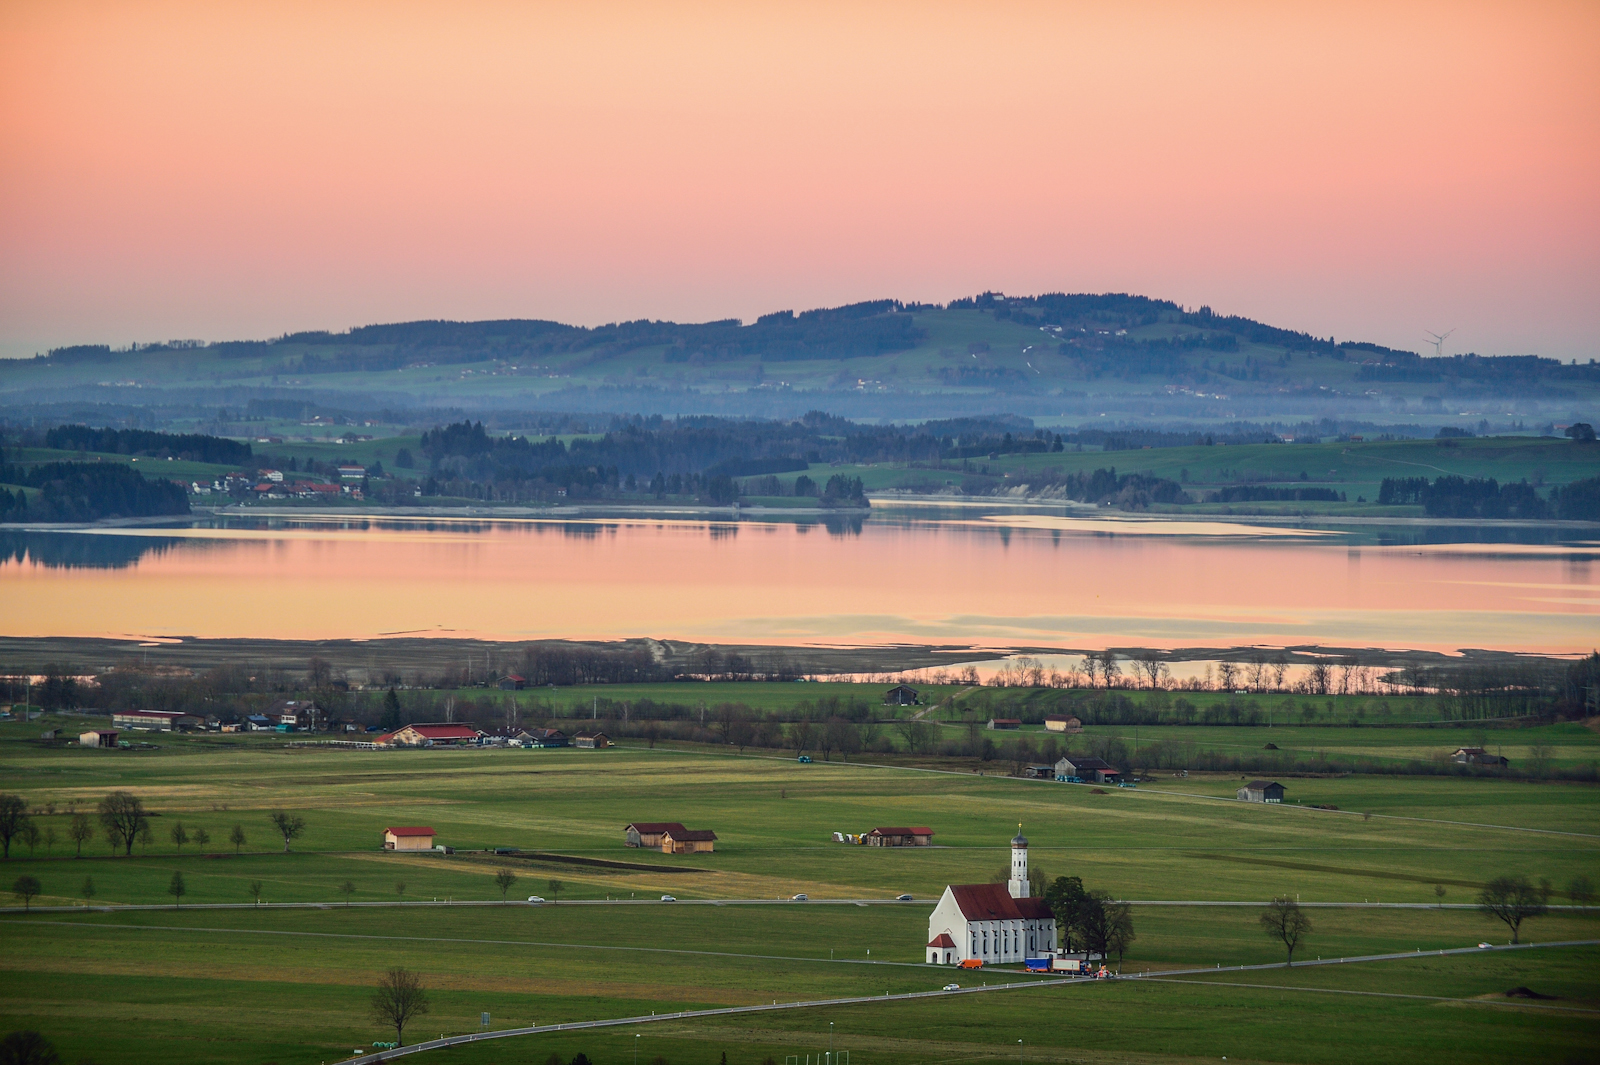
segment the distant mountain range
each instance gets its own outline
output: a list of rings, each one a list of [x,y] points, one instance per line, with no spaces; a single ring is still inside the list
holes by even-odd
[[[12,412],[80,406],[293,409],[309,403],[349,410],[590,411],[790,417],[814,408],[856,418],[918,419],[1002,412],[1049,418],[1115,418],[1122,422],[1339,417],[1373,420],[1529,422],[1577,417],[1596,410],[1600,367],[1532,356],[1430,358],[1369,343],[1322,337],[1160,300],[1126,294],[1013,296],[987,293],[941,306],[880,300],[830,308],[696,324],[641,320],[589,328],[539,320],[425,321],[286,335],[273,340],[59,348],[33,359],[0,362],[0,405]]]

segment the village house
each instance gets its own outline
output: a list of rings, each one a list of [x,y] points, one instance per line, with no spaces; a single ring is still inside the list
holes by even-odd
[[[689,830],[674,826],[662,835],[660,846],[661,852],[670,854],[693,853],[709,853],[714,851],[714,843],[717,838],[712,830]]]
[[[1481,747],[1462,747],[1450,756],[1452,761],[1461,764],[1500,767],[1505,767],[1509,765],[1509,760],[1501,756],[1491,754]]]
[[[655,849],[660,847],[664,836],[671,830],[681,834],[687,831],[681,823],[670,822],[662,823],[641,822],[631,823],[625,827],[625,845],[629,847]]]
[[[925,827],[880,827],[872,829],[863,839],[867,846],[888,847],[913,846],[927,847],[931,845],[932,829]]]
[[[1011,878],[1004,884],[948,885],[928,920],[927,962],[952,966],[971,959],[991,964],[1018,963],[1055,951],[1057,922],[1046,900],[1030,897],[1027,862],[1028,842],[1020,830],[1012,843]]]
[[[1069,715],[1047,715],[1044,720],[1046,731],[1074,734],[1083,732],[1083,726],[1081,721],[1078,717]]]
[[[888,689],[883,701],[883,705],[898,706],[907,706],[918,705],[920,701],[917,689],[904,685],[897,685]]]
[[[390,827],[385,830],[384,839],[384,849],[391,851],[421,851],[434,849],[435,832],[431,827],[421,826],[411,827]]]
[[[375,742],[382,745],[421,747],[460,746],[477,745],[480,735],[479,731],[471,726],[435,723],[408,725],[394,732],[376,737]]]
[[[987,723],[987,728],[991,730],[1016,730],[1021,728],[1022,724],[1021,719],[997,718],[992,718]]]
[[[1236,790],[1236,798],[1241,801],[1268,803],[1275,804],[1282,803],[1285,791],[1284,786],[1275,781],[1255,780]]]
[[[352,464],[341,464],[337,467],[341,480],[360,480],[366,476],[366,469],[360,465]]]
[[[1101,759],[1086,756],[1068,755],[1055,762],[1055,773],[1058,780],[1077,780],[1095,783],[1117,783],[1120,779],[1120,773],[1112,766]]]
[[[523,742],[525,746],[545,748],[569,747],[569,740],[561,730],[542,728],[535,728],[528,730],[529,739]]]
[[[326,710],[313,700],[286,699],[277,701],[265,711],[265,716],[275,723],[280,731],[317,730],[319,722],[325,722],[327,717]]]
[[[200,716],[171,711],[141,710],[115,711],[112,718],[113,727],[123,730],[173,731],[189,728],[203,727],[204,721]]]
[[[78,741],[80,746],[87,747],[114,748],[118,745],[118,732],[114,730],[93,730],[80,734]]]
[[[497,683],[497,687],[506,691],[519,691],[523,689],[526,683],[525,678],[518,674],[512,673],[501,678]]]
[[[602,749],[612,746],[611,740],[602,733],[598,732],[578,732],[573,738],[573,745],[579,748],[590,749]]]

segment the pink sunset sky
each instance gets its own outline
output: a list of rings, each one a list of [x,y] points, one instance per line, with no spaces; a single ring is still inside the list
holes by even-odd
[[[1424,330],[1458,329],[1445,351],[1593,358],[1600,350],[1600,4],[1589,3],[547,3],[9,3],[0,8],[0,355],[27,355],[61,344],[249,337],[417,318],[539,317],[585,324],[640,317],[700,320],[885,297],[938,302],[982,291],[1134,291],[1333,336],[1423,350]]]

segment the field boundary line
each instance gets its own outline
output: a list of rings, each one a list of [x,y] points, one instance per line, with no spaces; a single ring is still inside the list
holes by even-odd
[[[1568,1006],[1545,1005],[1540,1003],[1476,998],[1466,998],[1334,988],[1320,988],[1291,985],[1265,985],[1227,981],[1209,981],[1151,976],[1145,978],[1162,982],[1212,987],[1236,987],[1254,989],[1295,991],[1404,999],[1412,999],[1473,1005],[1530,1008],[1592,1014],[1600,1013],[1600,1009]]]
[[[1251,806],[1269,806],[1281,811],[1366,817],[1440,825],[1477,828],[1594,840],[1600,840],[1600,834],[1561,830],[1437,819],[1349,810],[1317,810],[1293,804],[1257,804]],[[976,775],[952,770],[912,766],[900,766],[869,762],[839,763],[823,762],[821,766],[837,768],[864,768],[948,775],[971,779]],[[1156,791],[1127,788],[1122,790],[1137,796],[1152,798],[1180,798],[1222,803],[1239,804],[1239,800],[1225,797],[1171,790]],[[1013,782],[1026,785],[1052,785],[1061,782],[991,774],[978,774],[976,779]],[[776,756],[756,756],[779,761],[789,760]],[[1079,784],[1068,787],[1092,787],[1097,785]]]
[[[1254,965],[1178,970],[1159,975],[1132,974],[1105,981],[1089,978],[1044,979],[961,989],[850,997],[753,1006],[727,1007],[578,1022],[449,1036],[404,1047],[346,1059],[343,1065],[371,1065],[420,1052],[487,1040],[564,1031],[602,1028],[729,1015],[938,998],[1012,990],[1020,988],[1109,985],[1128,980],[1146,980],[1225,972],[1238,972],[1290,968],[1286,962]],[[1555,947],[1600,946],[1600,939],[1538,944],[1520,944],[1486,948],[1457,948],[1435,951],[1363,956],[1303,962],[1302,967],[1342,964]],[[1471,1003],[1476,1000],[1451,1000]],[[942,969],[946,966],[927,966]]]

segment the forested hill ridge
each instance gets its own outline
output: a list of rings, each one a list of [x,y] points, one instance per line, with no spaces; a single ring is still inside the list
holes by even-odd
[[[0,362],[0,401],[10,407],[84,401],[130,405],[212,404],[299,398],[356,410],[446,405],[465,410],[633,411],[794,417],[815,407],[851,417],[911,419],[1003,412],[1059,418],[1190,419],[1339,417],[1447,419],[1473,414],[1498,420],[1590,420],[1600,391],[1600,365],[1524,355],[1430,357],[1360,341],[1320,336],[1167,301],[1126,294],[1011,296],[989,293],[940,305],[880,301],[695,324],[640,320],[589,328],[542,320],[430,321],[362,326],[343,332],[297,332],[269,340],[60,347],[31,359]]]

